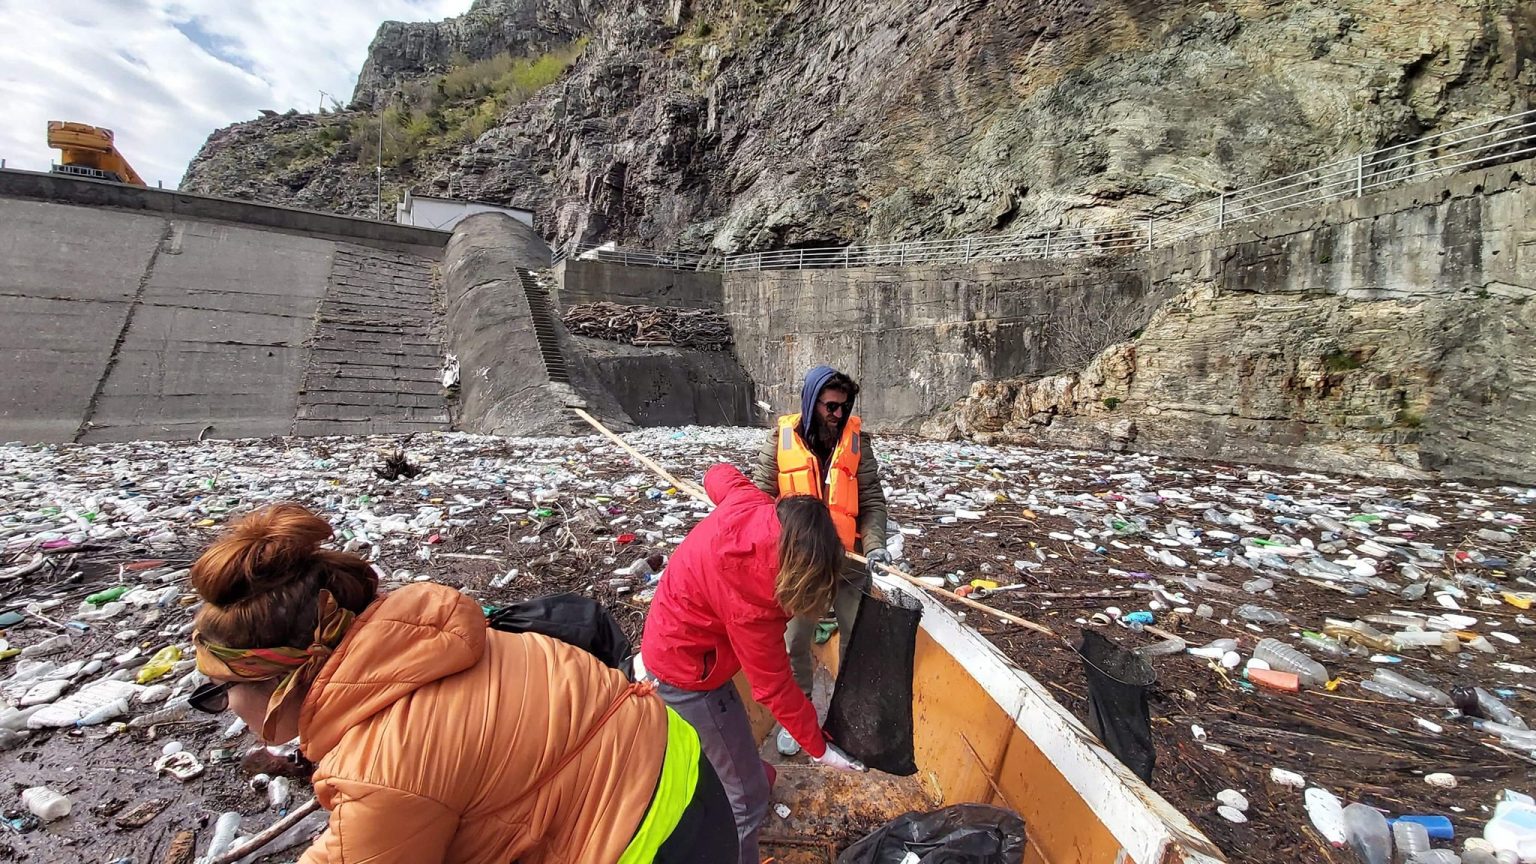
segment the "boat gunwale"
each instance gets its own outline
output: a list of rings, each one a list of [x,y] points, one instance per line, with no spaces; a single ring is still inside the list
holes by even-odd
[[[1222,864],[1228,858],[1182,813],[1115,758],[1081,722],[1052,696],[1045,686],[1007,657],[1001,650],[927,592],[892,577],[876,574],[875,581],[880,588],[913,597],[922,605],[921,628],[967,672],[1061,774],[1120,845],[1123,857],[1140,864]]]

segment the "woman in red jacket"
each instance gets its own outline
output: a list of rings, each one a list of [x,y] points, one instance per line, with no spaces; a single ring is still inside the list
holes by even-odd
[[[642,658],[647,670],[658,679],[661,697],[697,730],[704,751],[725,788],[735,815],[742,864],[758,864],[758,831],[767,814],[770,788],[745,709],[731,679],[744,667],[755,700],[764,705],[815,761],[842,770],[865,770],[825,738],[811,702],[794,682],[783,636],[787,622],[796,614],[817,614],[829,605],[843,566],[843,547],[825,504],[811,495],[773,500],[732,466],[716,465],[705,475],[705,490],[718,507],[689,533],[669,562],[648,614],[642,640]]]

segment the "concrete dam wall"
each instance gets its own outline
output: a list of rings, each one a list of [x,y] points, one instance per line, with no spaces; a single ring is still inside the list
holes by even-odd
[[[0,440],[100,442],[148,438],[243,437],[286,434],[401,433],[449,428],[450,417],[437,377],[443,354],[434,308],[433,258],[422,255],[448,239],[446,234],[290,210],[27,172],[3,171],[0,178],[0,358],[10,373],[0,379]]]

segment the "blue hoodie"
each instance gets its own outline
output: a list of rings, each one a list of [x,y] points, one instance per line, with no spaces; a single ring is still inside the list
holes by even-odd
[[[809,441],[812,421],[818,397],[828,381],[837,374],[837,370],[827,365],[819,365],[806,372],[801,392],[801,424],[800,431],[803,438]],[[849,417],[852,413],[851,403],[844,417]]]

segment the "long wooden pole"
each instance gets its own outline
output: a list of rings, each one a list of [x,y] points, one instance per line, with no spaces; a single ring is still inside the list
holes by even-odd
[[[922,590],[938,595],[1038,633],[1059,639],[1063,638],[1048,627],[991,607],[936,586],[930,585],[893,566],[878,563],[873,566],[883,572]],[[583,409],[573,408],[576,414],[646,467],[679,489],[706,503],[712,503],[703,489],[697,485],[677,478],[665,469],[636,450]],[[866,566],[871,566],[866,558],[859,554],[849,551],[846,556]]]
[[[693,483],[679,479],[664,468],[632,447],[585,410],[580,408],[571,408],[577,415],[605,437],[616,444],[645,467],[679,489],[702,501],[709,502],[708,496],[701,487]]]

